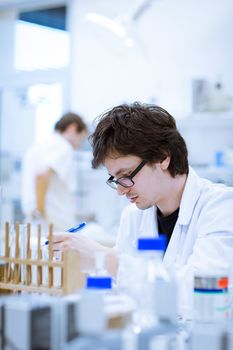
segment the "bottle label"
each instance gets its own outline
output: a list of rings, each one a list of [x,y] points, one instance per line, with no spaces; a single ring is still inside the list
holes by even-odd
[[[218,277],[195,277],[194,284],[194,318],[199,321],[205,321],[209,322],[227,319],[229,316],[229,304],[228,281],[228,277],[224,276]]]

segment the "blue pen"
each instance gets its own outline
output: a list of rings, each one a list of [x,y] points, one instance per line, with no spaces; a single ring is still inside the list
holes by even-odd
[[[86,222],[83,222],[78,225],[73,227],[72,227],[65,232],[69,232],[73,233],[78,231],[82,229],[86,226]],[[48,245],[49,243],[48,239],[44,244],[44,245]]]

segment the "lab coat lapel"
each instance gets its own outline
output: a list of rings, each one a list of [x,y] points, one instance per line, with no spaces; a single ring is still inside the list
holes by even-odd
[[[189,173],[187,179],[182,197],[180,206],[179,215],[175,226],[168,246],[164,257],[164,261],[165,265],[169,266],[170,265],[179,264],[179,262],[182,258],[185,240],[189,238],[187,234],[189,226],[190,221],[192,217],[193,211],[197,201],[200,195],[201,189],[201,183],[199,178],[190,166]]]

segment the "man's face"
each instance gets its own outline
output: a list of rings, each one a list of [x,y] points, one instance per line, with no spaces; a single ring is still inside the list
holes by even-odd
[[[118,184],[117,191],[119,195],[124,195],[140,209],[146,209],[154,205],[161,206],[169,195],[169,185],[171,181],[171,177],[167,169],[169,162],[168,158],[161,163],[157,163],[153,165],[145,164],[139,172],[133,177],[134,184],[131,188],[126,188]],[[138,166],[141,162],[143,160],[136,156],[121,156],[117,158],[106,158],[103,165],[106,167],[110,176],[114,176],[115,179],[121,177],[129,176]]]
[[[62,134],[63,137],[70,143],[73,148],[73,149],[78,150],[83,142],[87,136],[87,131],[85,130],[81,131],[83,132],[78,132],[77,129],[77,127],[75,123],[71,123]]]
[[[83,142],[87,136],[87,132],[85,131],[80,132],[82,133],[75,132],[73,136],[72,143],[73,148],[76,150],[78,150]]]

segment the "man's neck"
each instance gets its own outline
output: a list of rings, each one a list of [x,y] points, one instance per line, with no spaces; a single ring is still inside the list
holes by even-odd
[[[167,192],[167,195],[157,206],[162,214],[163,216],[167,216],[171,214],[180,207],[180,204],[184,189],[187,178],[187,174],[183,174],[185,175],[177,175],[174,179],[173,177],[171,181]]]

